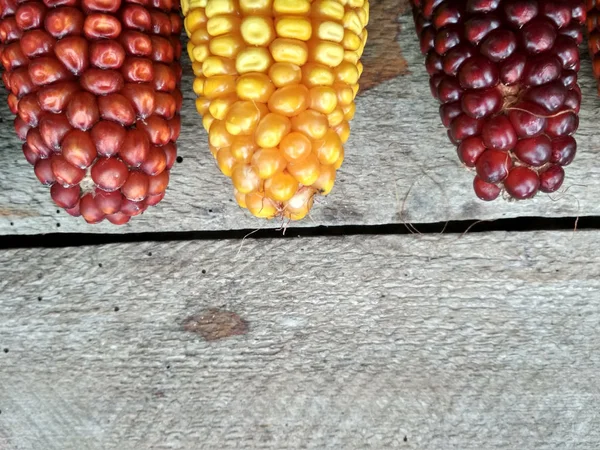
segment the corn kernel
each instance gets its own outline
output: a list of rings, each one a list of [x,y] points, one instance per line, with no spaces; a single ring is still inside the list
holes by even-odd
[[[345,13],[343,20],[343,24],[344,28],[349,30],[353,32],[358,35],[363,31],[363,26],[358,15],[355,11],[351,10]]]
[[[187,48],[188,55],[192,63],[196,61],[194,59],[193,56],[193,52],[194,46],[191,41],[188,41],[186,48]]]
[[[216,56],[208,56],[202,64],[202,72],[207,78],[219,75],[235,75],[235,65],[233,61],[227,58]]]
[[[189,0],[189,8],[195,9],[196,8],[205,8],[208,0]]]
[[[327,67],[323,65],[315,63],[308,63],[302,67],[302,83],[310,88],[316,86],[328,86],[333,85],[335,78],[333,72]]]
[[[315,189],[309,188],[300,188],[292,198],[288,200],[283,215],[291,220],[299,220],[305,217],[308,213],[312,206],[314,201]]]
[[[363,6],[364,2],[364,0],[348,0],[348,1],[347,5],[352,8],[360,8]]]
[[[230,94],[234,93],[236,90],[236,83],[235,76],[231,75],[215,75],[217,76],[210,77],[206,79],[203,84],[204,96],[211,99]]]
[[[330,19],[339,21],[343,20],[344,15],[345,11],[344,6],[336,1],[332,0],[323,0],[321,1],[315,1],[312,5],[312,16],[318,18]]]
[[[274,217],[277,213],[277,209],[275,205],[270,199],[265,197],[263,193],[257,192],[254,192],[247,194],[245,200],[247,208],[254,216],[261,218],[265,218],[269,219]]]
[[[289,161],[298,161],[308,156],[312,150],[312,144],[309,138],[299,132],[293,131],[288,134],[282,139],[279,147],[284,157]]]
[[[344,54],[344,61],[354,64],[357,64],[359,60],[359,56],[357,52],[358,51],[345,51]]]
[[[359,76],[358,70],[356,66],[348,62],[342,61],[339,66],[334,69],[334,74],[337,82],[341,82],[350,85],[356,84],[358,82]]]
[[[267,75],[260,73],[249,73],[244,75],[243,75],[238,78],[236,92],[240,99],[249,100],[265,103],[267,102],[271,95],[275,91],[275,87]]]
[[[248,136],[240,135],[234,137],[230,149],[231,153],[237,161],[245,163],[250,163],[253,154],[258,148],[254,141],[254,136]]]
[[[216,158],[217,164],[222,173],[227,176],[230,177],[232,174],[233,169],[237,162],[231,154],[229,148],[220,148],[217,152],[217,156]]]
[[[316,35],[319,39],[340,43],[344,39],[344,28],[341,24],[334,22],[330,21],[321,22],[317,28]]]
[[[344,115],[344,119],[349,122],[350,121],[354,118],[356,107],[354,102],[350,103],[352,104],[342,107],[342,108]]]
[[[252,135],[260,119],[262,114],[256,103],[249,101],[237,101],[228,110],[226,118],[226,127],[229,133],[233,135]],[[264,109],[266,114],[266,107],[261,105]]]
[[[211,18],[218,15],[231,15],[236,13],[236,8],[234,0],[208,0],[206,5],[205,10],[206,17]]]
[[[194,60],[195,61],[199,63],[203,63],[210,54],[209,50],[207,45],[198,45],[196,46],[195,46],[192,52],[192,56]]]
[[[344,149],[342,146],[342,151],[340,156],[334,165],[333,165],[336,170],[340,168],[342,166],[344,159]]]
[[[272,0],[240,0],[239,2],[241,10],[244,15],[265,15],[263,16],[271,15],[272,4]]]
[[[329,126],[334,127],[340,124],[344,119],[344,113],[342,107],[338,106],[327,116]]]
[[[232,175],[231,176],[233,185],[236,190],[242,194],[246,194],[255,191],[259,188],[261,182],[256,169],[250,165],[244,164],[236,164],[232,171]]]
[[[313,142],[313,150],[316,154],[320,163],[326,165],[334,164],[340,156],[342,147],[342,143],[338,135],[333,129],[329,129],[323,139],[317,140]]]
[[[195,102],[198,113],[203,116],[208,112],[208,108],[210,105],[210,100],[205,97],[198,97]]]
[[[294,196],[298,189],[299,185],[295,178],[287,171],[283,171],[275,174],[270,178],[265,181],[265,192],[266,196],[277,202],[285,202]]]
[[[306,41],[310,39],[312,34],[312,27],[311,23],[308,19],[300,17],[281,17],[275,21],[275,28],[278,36],[284,38],[291,38]]]
[[[368,24],[369,16],[368,11],[364,8],[359,8],[355,10],[363,27],[364,27]]]
[[[308,89],[303,85],[296,84],[298,85],[290,85],[280,88],[271,95],[268,104],[269,108],[272,112],[280,114],[287,117],[291,117],[296,115],[305,110],[308,106]]]
[[[268,50],[261,47],[248,47],[238,53],[236,61],[236,68],[238,73],[242,74],[250,72],[266,72],[272,63],[272,59]]]
[[[203,63],[199,62],[193,62],[192,65],[192,70],[195,76],[203,76],[203,74],[204,74],[202,69],[203,65]]]
[[[184,21],[184,26],[189,38],[192,33],[208,20],[202,9],[194,9],[187,15]]]
[[[341,83],[337,83],[332,87],[336,90],[338,102],[340,106],[348,105],[354,100],[354,96],[353,91],[351,87]]]
[[[301,66],[306,63],[308,56],[308,48],[305,42],[295,39],[276,38],[270,45],[269,48],[273,57],[276,62],[289,62]]]
[[[311,7],[310,2],[306,0],[274,0],[273,9],[276,15],[305,15],[310,12]]]
[[[263,148],[256,151],[253,156],[251,164],[256,170],[261,179],[268,179],[285,168],[287,162],[280,152],[278,148]]]
[[[225,118],[229,109],[237,100],[237,96],[235,94],[231,94],[226,96],[212,99],[209,107],[209,111],[211,115],[220,121],[224,121]]]
[[[268,17],[256,16],[251,16],[244,18],[241,24],[241,33],[244,40],[248,45],[262,46],[266,46],[275,38],[275,34],[272,19]]]
[[[206,26],[203,25],[194,31],[190,37],[190,42],[195,46],[196,46],[208,43],[210,39],[210,35],[208,33]]]
[[[343,39],[342,44],[345,50],[356,51],[360,46],[362,41],[358,35],[349,30],[345,30]]]
[[[302,74],[300,67],[294,64],[290,63],[274,63],[269,70],[268,74],[274,85],[278,87],[281,87],[292,84],[298,84],[301,82]]]
[[[217,153],[219,149],[209,144],[209,150],[214,158],[216,159],[217,157]]]
[[[350,129],[349,125],[347,121],[343,121],[342,123],[335,127],[334,128],[335,131],[341,139],[342,143],[346,143],[349,138],[350,133]]]
[[[319,177],[316,182],[310,186],[318,190],[321,195],[328,195],[331,191],[334,185],[336,176],[336,168],[332,165],[322,165],[321,168]]]
[[[291,119],[292,127],[293,130],[302,132],[310,138],[315,139],[320,139],[324,137],[328,129],[328,124],[327,117],[323,114],[309,109],[302,112]]]
[[[234,196],[236,201],[241,208],[247,208],[247,205],[245,200],[246,194],[242,194],[238,192],[238,191],[234,189]]]
[[[363,71],[364,67],[362,63],[363,62],[358,61],[356,67],[358,71],[359,77],[359,79],[361,75],[362,76]]]
[[[294,178],[301,184],[305,186],[309,186],[316,182],[320,174],[320,165],[317,156],[312,153],[302,160],[288,163],[287,169]]]
[[[210,127],[209,134],[209,143],[214,146],[220,148],[226,147],[230,147],[232,140],[232,136],[227,132],[224,121],[220,120],[214,120]]]
[[[235,58],[238,53],[244,45],[242,38],[236,34],[227,34],[229,35],[224,35],[213,38],[210,42],[209,47],[210,52],[214,55],[232,59]]]
[[[321,41],[311,46],[310,57],[311,61],[321,63],[330,67],[334,67],[340,64],[344,57],[344,49],[340,44],[333,42],[325,41]]]
[[[204,94],[204,86],[205,78],[201,76],[194,78],[193,85],[193,89],[194,93],[198,96],[200,96]]]
[[[332,113],[335,109],[337,105],[337,99],[336,92],[333,88],[326,86],[315,86],[310,89],[309,94],[309,106],[311,109],[327,115]]]
[[[288,118],[278,114],[270,113],[261,119],[256,129],[255,138],[257,145],[264,148],[273,148],[278,146],[282,139],[291,130],[291,124]]]
[[[234,33],[239,30],[240,24],[240,18],[232,15],[227,15],[225,16],[217,16],[213,17],[207,21],[206,28],[209,35],[214,37],[227,34]]]
[[[358,82],[357,84],[351,86],[353,93],[353,99],[354,99],[359,91],[360,86],[359,86]]]
[[[207,112],[207,113],[203,115],[202,119],[202,123],[204,128],[207,132],[209,131],[212,124],[215,120],[215,119],[211,114]]]

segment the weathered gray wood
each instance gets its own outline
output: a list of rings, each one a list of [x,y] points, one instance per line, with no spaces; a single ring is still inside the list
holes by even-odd
[[[71,249],[10,250],[0,252],[0,446],[3,450],[162,449],[360,449],[591,449],[600,449],[600,388],[596,379],[600,368],[600,257],[594,232],[537,232],[429,236],[358,237],[244,241],[212,241],[116,245]],[[248,323],[248,334],[209,342],[184,328],[188,318],[208,308],[221,308],[237,314]]]
[[[577,158],[567,171],[564,194],[542,195],[531,201],[509,203],[501,200],[489,204],[479,201],[472,192],[472,175],[460,165],[438,116],[438,105],[431,97],[410,14],[405,13],[400,19],[399,48],[389,48],[380,58],[401,50],[407,62],[409,73],[382,83],[358,97],[356,117],[352,125],[352,135],[346,150],[347,156],[332,195],[319,200],[310,218],[290,226],[397,223],[406,221],[418,223],[468,219],[492,219],[522,216],[579,216],[600,214],[600,167],[597,163],[598,144],[596,140],[600,105],[586,49],[582,47],[583,66],[580,77],[584,97],[578,139],[580,151]],[[282,224],[253,219],[233,202],[230,181],[221,175],[208,150],[204,131],[195,110],[189,65],[186,59],[183,86],[185,97],[182,135],[178,146],[185,161],[174,168],[169,189],[165,201],[124,227],[115,227],[108,223],[90,227],[81,219],[70,218],[63,212],[57,213],[46,188],[40,186],[20,152],[20,145],[14,137],[6,105],[1,107],[3,122],[0,131],[0,234],[30,234],[63,231],[68,232],[120,233],[127,232],[204,230],[276,227]],[[376,46],[386,45],[374,40],[366,48],[367,58]]]

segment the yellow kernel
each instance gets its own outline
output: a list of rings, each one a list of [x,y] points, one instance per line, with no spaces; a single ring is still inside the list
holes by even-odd
[[[305,186],[309,186],[316,182],[320,173],[320,165],[317,156],[312,153],[302,160],[288,163],[287,169],[294,178],[301,184]]]
[[[247,193],[245,200],[247,208],[254,216],[261,218],[265,218],[269,219],[274,217],[277,213],[277,209],[273,201],[265,197],[264,193],[258,192],[253,192],[248,194]]]
[[[244,164],[237,164],[233,169],[231,177],[234,188],[240,193],[245,194],[255,191],[260,187],[260,179],[257,170],[250,165]]]
[[[240,31],[245,42],[250,45],[262,46],[266,46],[273,40],[275,36],[272,19],[268,17],[258,16],[248,16],[242,22]]]
[[[337,82],[341,82],[350,85],[356,84],[359,78],[359,74],[356,65],[350,63],[343,60],[334,70],[334,74]]]
[[[344,119],[344,113],[342,107],[338,106],[338,107],[334,109],[334,111],[330,113],[327,117],[329,126],[334,127],[340,124]]]
[[[254,136],[249,136],[240,135],[234,137],[230,149],[232,154],[238,162],[249,163],[254,153],[258,148],[254,141]]]
[[[187,48],[188,55],[192,63],[195,62],[195,61],[193,57],[193,52],[194,46],[191,41],[188,41],[187,44],[186,48]]]
[[[218,56],[208,56],[202,64],[202,72],[207,78],[219,75],[232,75],[236,74],[234,62],[230,59]]]
[[[229,148],[225,147],[226,148],[221,148],[217,151],[217,155],[216,160],[219,168],[223,174],[229,177],[232,175],[233,168],[237,163],[236,159],[231,155]]]
[[[273,61],[270,54],[266,48],[258,47],[248,47],[238,53],[236,61],[236,68],[238,73],[242,74],[250,72],[266,72]]]
[[[362,63],[363,62],[358,61],[358,64],[357,62],[356,66],[360,79],[360,75],[361,77],[363,72],[364,67]]]
[[[320,169],[320,173],[319,177],[316,182],[312,184],[312,187],[318,190],[321,195],[328,195],[331,191],[334,185],[336,176],[336,168],[332,165],[322,165]]]
[[[205,97],[198,97],[195,102],[197,110],[200,115],[204,115],[208,112],[208,108],[210,105],[210,100]]]
[[[303,218],[307,215],[313,204],[314,196],[316,193],[315,189],[309,188],[300,188],[292,198],[288,200],[283,213],[284,216],[293,220],[299,220]]]
[[[229,133],[233,135],[252,135],[261,117],[261,112],[257,105],[250,101],[237,101],[228,110],[226,118],[226,127]],[[266,110],[265,106],[261,104],[262,107]]]
[[[349,105],[354,99],[353,89],[349,86],[341,83],[336,83],[333,87],[337,93],[338,104],[341,106]]]
[[[265,192],[266,196],[277,202],[285,202],[295,195],[299,186],[297,181],[288,171],[283,171],[275,174],[272,177],[265,181]]]
[[[315,139],[320,139],[324,137],[328,129],[328,124],[327,117],[323,114],[309,109],[302,112],[291,119],[292,127],[293,130],[302,132],[310,138]]]
[[[236,13],[235,0],[208,0],[205,10],[206,17],[211,18],[218,15],[230,15]]]
[[[358,92],[360,87],[358,83],[356,84],[351,86],[353,93],[353,99],[355,98]]]
[[[205,14],[203,9],[195,9],[188,13],[184,20],[184,25],[189,38],[192,33],[208,20]]]
[[[312,7],[312,16],[318,18],[332,19],[335,20],[340,21],[343,19],[345,11],[344,6],[338,2],[334,0],[324,0],[313,2]]]
[[[342,107],[342,109],[344,114],[344,118],[346,121],[350,121],[354,118],[356,110],[356,107],[354,102],[350,103],[352,104]]]
[[[276,62],[289,62],[301,66],[306,63],[308,56],[308,46],[302,41],[295,39],[277,38],[270,44],[269,48],[273,57]]]
[[[246,194],[242,194],[238,192],[238,191],[234,189],[234,197],[236,201],[241,208],[247,208],[246,202],[245,200]]]
[[[230,135],[225,127],[225,122],[221,120],[215,120],[210,127],[208,134],[208,140],[210,144],[218,148],[227,147],[231,146],[231,142],[233,141],[233,136]]]
[[[208,34],[206,26],[203,25],[194,31],[190,37],[190,42],[195,46],[205,44],[210,40],[210,35]]]
[[[269,70],[268,74],[274,85],[278,87],[281,87],[292,84],[297,84],[301,82],[302,74],[300,67],[295,64],[289,63],[278,63],[273,64]]]
[[[310,11],[311,7],[310,2],[306,0],[274,0],[273,9],[276,15],[306,15]]]
[[[271,16],[272,0],[240,0],[239,2],[243,15],[252,15],[250,14],[258,15]]]
[[[260,73],[249,73],[238,77],[236,92],[240,99],[249,100],[253,100],[251,101],[266,103],[271,95],[275,91],[275,87],[267,75]]]
[[[312,34],[312,27],[311,23],[308,19],[300,17],[281,17],[275,21],[275,28],[278,36],[284,38],[292,38],[304,41],[309,40]]]
[[[272,94],[268,102],[268,106],[271,111],[287,117],[291,117],[296,115],[305,110],[308,106],[308,90],[304,85],[300,85],[290,85],[280,88]]]
[[[291,130],[291,124],[288,118],[278,114],[270,113],[261,119],[256,129],[255,138],[257,145],[264,148],[273,148],[278,146],[282,139]]]
[[[213,116],[209,113],[208,112],[202,116],[202,123],[204,128],[207,132],[209,131],[212,124],[215,120]]]
[[[310,54],[311,61],[321,63],[330,67],[334,67],[340,64],[344,56],[344,49],[340,44],[333,42],[325,41],[321,41],[311,45]]]
[[[219,16],[213,17],[209,19],[206,25],[207,32],[209,35],[214,37],[231,33],[235,32],[239,29],[240,23],[240,18],[235,16],[228,15],[226,16]]]
[[[347,5],[352,8],[361,8],[363,5],[365,1],[366,0],[348,0]]]
[[[345,13],[343,20],[343,24],[344,28],[349,30],[353,32],[358,35],[363,31],[363,26],[359,18],[359,17],[355,11],[350,10]]]
[[[335,80],[333,72],[327,67],[323,65],[315,63],[308,63],[302,67],[302,83],[308,87],[321,86],[329,86],[333,84]]]
[[[344,61],[348,62],[352,64],[356,64],[359,62],[359,58],[360,58],[357,52],[358,51],[345,51],[344,54]]]
[[[320,163],[326,165],[334,164],[339,157],[343,146],[339,136],[337,134],[333,129],[329,129],[323,139],[313,141],[313,150],[316,154]]]
[[[346,143],[348,141],[350,134],[350,129],[349,125],[347,121],[342,121],[342,123],[335,127],[334,128],[335,131],[341,139],[342,143]]]
[[[312,150],[312,144],[309,138],[299,132],[293,131],[288,134],[282,139],[279,147],[284,157],[289,161],[298,161],[308,156]]]
[[[340,156],[334,165],[334,167],[336,170],[340,168],[343,162],[344,158],[344,150],[342,147],[342,151]]]
[[[193,90],[196,95],[199,96],[203,95],[204,91],[204,86],[205,78],[201,76],[194,78],[193,85]]]
[[[343,41],[344,35],[344,29],[342,25],[338,23],[330,21],[326,21],[319,24],[317,28],[316,36],[320,39],[339,43]]]
[[[230,94],[236,92],[236,77],[232,75],[215,75],[217,76],[210,77],[205,80],[203,86],[204,96],[211,99]]]
[[[262,148],[255,152],[252,158],[252,165],[256,170],[261,179],[266,179],[271,177],[278,172],[282,171],[285,167],[287,163],[286,159],[282,155],[278,148]]]
[[[203,76],[203,74],[204,74],[202,69],[203,67],[203,63],[199,62],[193,62],[192,65],[192,70],[195,76]]]
[[[209,107],[209,111],[211,115],[220,121],[224,120],[231,105],[237,100],[237,96],[234,94],[223,97],[219,97],[212,100]]]
[[[195,46],[192,52],[192,56],[194,60],[195,61],[199,63],[203,63],[210,54],[209,50],[207,45],[198,45],[196,46]]]
[[[313,86],[309,92],[309,108],[324,114],[331,114],[335,109],[337,105],[337,99],[336,92],[333,88],[326,86]]]
[[[226,58],[235,58],[238,53],[244,45],[242,38],[236,34],[227,34],[229,35],[224,35],[213,38],[210,42],[209,47],[210,52],[214,55],[219,56]]]
[[[362,7],[355,10],[358,16],[362,26],[365,27],[367,26],[369,20],[369,16],[368,12],[369,11]]]
[[[217,153],[219,149],[209,144],[209,150],[214,158],[216,159],[217,157]]]
[[[345,50],[349,50],[353,51],[357,50],[360,46],[362,41],[358,35],[349,30],[345,30],[343,39],[342,44]]]
[[[201,8],[205,8],[208,0],[189,0],[189,8],[192,9]]]

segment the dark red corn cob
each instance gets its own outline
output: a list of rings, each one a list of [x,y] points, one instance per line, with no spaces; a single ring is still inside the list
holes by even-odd
[[[163,199],[176,153],[175,143],[179,135],[181,100],[179,88],[181,75],[179,38],[182,28],[178,1],[166,0],[143,1],[139,0],[0,0],[0,60],[5,70],[1,78],[9,92],[8,105],[15,116],[15,130],[23,142],[23,153],[42,183],[51,186],[50,193],[55,203],[74,216],[81,215],[88,223],[97,223],[105,219],[115,224],[123,224]]]
[[[596,0],[587,0],[587,20],[588,42],[588,46],[592,62],[593,72],[595,77],[598,82],[599,92],[600,94],[600,1]]]
[[[431,93],[441,102],[440,115],[450,139],[457,147],[458,155],[464,165],[477,171],[473,188],[481,200],[494,200],[504,191],[509,198],[524,199],[533,197],[538,191],[553,192],[560,188],[564,179],[564,167],[575,157],[576,143],[572,135],[577,129],[581,95],[577,82],[577,74],[580,68],[578,46],[582,41],[582,26],[586,20],[586,9],[584,0],[411,0],[415,22],[422,52],[426,55],[426,68],[430,76]],[[594,69],[600,79],[600,55]],[[594,50],[600,52],[600,34]]]

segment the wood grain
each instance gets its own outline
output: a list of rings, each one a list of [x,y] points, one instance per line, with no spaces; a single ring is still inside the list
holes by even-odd
[[[347,156],[331,195],[318,200],[309,218],[292,226],[437,222],[468,219],[492,220],[500,218],[526,216],[542,216],[546,217],[600,215],[600,167],[597,163],[599,147],[596,139],[600,108],[587,50],[582,46],[583,67],[580,76],[584,98],[578,135],[579,153],[574,163],[568,167],[564,191],[553,196],[540,195],[532,201],[516,202],[497,201],[490,203],[480,202],[472,192],[472,174],[461,166],[439,120],[437,103],[431,98],[422,56],[419,51],[411,16],[408,12],[400,17],[398,43],[409,71],[402,69],[405,74],[376,85],[358,97],[356,117],[352,125],[352,136],[346,148]],[[231,182],[220,174],[207,148],[207,139],[195,110],[189,65],[186,59],[183,89],[185,94],[182,136],[179,145],[183,162],[175,166],[165,201],[122,228],[106,223],[90,227],[81,219],[74,219],[57,210],[50,199],[48,189],[40,185],[21,154],[20,144],[14,136],[7,107],[1,98],[0,151],[0,234],[32,234],[56,232],[126,233],[135,232],[275,228],[282,224],[253,219],[233,202]],[[366,48],[365,59],[381,68],[399,48],[388,34],[374,34]],[[389,33],[396,33],[396,24],[388,23]]]
[[[260,240],[232,241],[203,241],[131,244],[76,248],[0,251],[0,446],[1,450],[277,449],[421,449],[425,450],[560,449],[597,450],[600,446],[600,388],[596,380],[600,365],[600,257],[594,232],[542,232],[451,235],[424,238],[405,236]],[[186,329],[187,319],[212,308],[235,313],[249,325],[246,334],[210,341]]]

